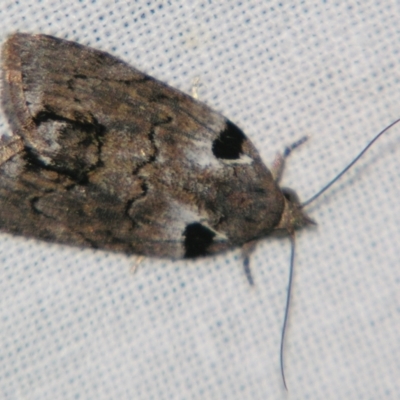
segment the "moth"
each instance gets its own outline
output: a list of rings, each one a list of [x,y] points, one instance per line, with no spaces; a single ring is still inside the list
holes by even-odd
[[[6,232],[62,243],[156,257],[191,258],[213,254],[246,244],[266,236],[275,230],[292,230],[307,223],[309,219],[289,192],[281,190],[251,142],[235,124],[198,101],[144,74],[109,54],[68,41],[48,36],[17,33],[8,38],[3,48],[3,88],[2,103],[14,135],[2,139],[0,157],[0,227]]]
[[[303,208],[339,179],[391,125],[379,134],[346,169],[307,202],[301,204],[293,190],[279,188],[278,184],[285,158],[301,141],[290,148],[276,162],[272,173],[264,164],[254,145],[236,125],[204,104],[139,71],[107,53],[50,36],[16,33],[8,38],[2,49],[3,90],[2,104],[13,133],[0,139],[0,229],[11,234],[28,236],[48,241],[154,257],[193,258],[215,254],[236,247],[242,247],[246,253],[256,241],[275,232],[287,232],[292,239],[292,272],[294,253],[294,230],[313,223]],[[283,381],[283,346],[290,294],[289,287],[281,345],[281,366]],[[252,283],[247,256],[244,263],[247,277]]]

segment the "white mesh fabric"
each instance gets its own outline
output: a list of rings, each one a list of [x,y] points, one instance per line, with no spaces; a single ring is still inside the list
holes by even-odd
[[[0,234],[0,398],[5,399],[285,399],[279,368],[279,347],[289,264],[289,241],[272,239],[261,242],[251,260],[256,287],[251,289],[245,279],[238,250],[212,258],[191,262],[145,259],[136,274],[129,273],[135,259],[116,254],[72,248]],[[2,0],[0,7],[0,42],[14,31],[50,34],[108,51],[144,71],[188,93],[199,77],[199,98],[238,124],[255,144],[267,165],[271,165],[275,153],[306,134],[311,139],[291,156],[282,182],[296,190],[306,200],[353,159],[372,137],[400,115],[399,8],[392,2],[264,1],[107,1],[77,2],[66,1]],[[400,126],[383,137],[348,175],[309,208],[310,215],[318,222],[318,227],[298,233],[295,280],[285,357],[290,399],[399,399],[400,347],[400,283],[398,245],[400,238]],[[0,134],[8,133],[10,128],[1,113]]]

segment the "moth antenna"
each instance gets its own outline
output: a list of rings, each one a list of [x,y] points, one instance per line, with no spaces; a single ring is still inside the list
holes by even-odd
[[[254,280],[251,272],[250,265],[250,258],[249,254],[246,254],[244,257],[243,261],[243,265],[246,277],[250,286],[254,286]]]
[[[289,274],[288,286],[283,324],[281,333],[280,352],[280,362],[281,374],[284,386],[287,392],[288,390],[285,377],[284,366],[284,348],[285,336],[287,328],[291,296],[292,289],[293,275],[294,270],[295,250],[295,235],[293,231],[290,235],[291,247],[290,269]]]
[[[290,266],[288,286],[285,311],[283,324],[281,333],[280,354],[280,365],[282,378],[285,389],[288,391],[285,377],[284,366],[284,346],[288,320],[291,297],[295,255],[295,238],[294,231],[290,231],[289,235],[291,243],[291,251]],[[307,206],[323,194],[327,190],[347,172],[369,149],[381,136],[394,126],[400,122],[400,118],[390,124],[377,134],[357,156],[334,178],[319,191],[306,201],[299,206],[303,208]],[[283,155],[286,157],[290,154],[292,148],[288,148]],[[307,139],[302,139],[297,143],[301,144]]]
[[[250,285],[250,286],[254,286],[254,280],[251,272],[250,265],[250,256],[254,250],[258,242],[254,241],[250,241],[252,242],[245,243],[242,248],[243,262],[243,266],[246,277]]]
[[[321,195],[328,189],[348,171],[367,151],[379,138],[391,128],[399,122],[400,122],[400,118],[393,122],[385,128],[373,138],[363,150],[359,153],[357,157],[355,157],[351,163],[345,168],[334,178],[319,191],[315,194],[309,199],[301,204],[301,208],[305,207],[311,203]]]

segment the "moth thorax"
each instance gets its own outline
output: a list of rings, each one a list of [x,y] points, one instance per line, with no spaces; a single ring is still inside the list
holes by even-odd
[[[297,195],[293,190],[286,188],[281,189],[284,199],[284,209],[279,223],[275,229],[280,230],[285,230],[290,234],[294,232],[294,230],[315,223],[304,211]]]

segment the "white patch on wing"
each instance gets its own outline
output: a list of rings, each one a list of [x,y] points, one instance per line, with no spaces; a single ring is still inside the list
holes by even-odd
[[[233,165],[238,164],[245,164],[249,165],[253,163],[254,161],[252,158],[246,155],[241,155],[239,159],[219,159],[225,164]]]
[[[214,155],[211,148],[212,144],[208,141],[196,141],[195,146],[191,146],[185,149],[185,156],[188,161],[192,164],[201,168],[211,168],[209,167],[219,168],[220,166],[218,160]]]
[[[221,168],[221,162],[223,168],[223,165],[251,165],[254,161],[250,156],[242,154],[239,159],[223,159],[215,157],[213,153],[211,148],[212,144],[205,141],[196,142],[196,146],[189,147],[185,149],[185,156],[189,163],[201,168],[214,168],[218,169]]]
[[[44,155],[40,155],[40,160],[43,161],[44,164],[46,165],[50,165],[52,162],[53,161],[52,158],[49,157]]]
[[[174,239],[174,241],[182,241],[183,243],[184,238],[182,235],[186,228],[188,224],[197,222],[201,224],[215,233],[214,241],[227,241],[227,236],[223,233],[216,231],[208,225],[207,215],[200,215],[193,207],[188,204],[183,203],[177,201],[173,199],[169,199],[169,209],[167,212],[168,217],[167,218],[168,221],[175,221],[170,224],[166,224],[165,229],[167,236]]]

